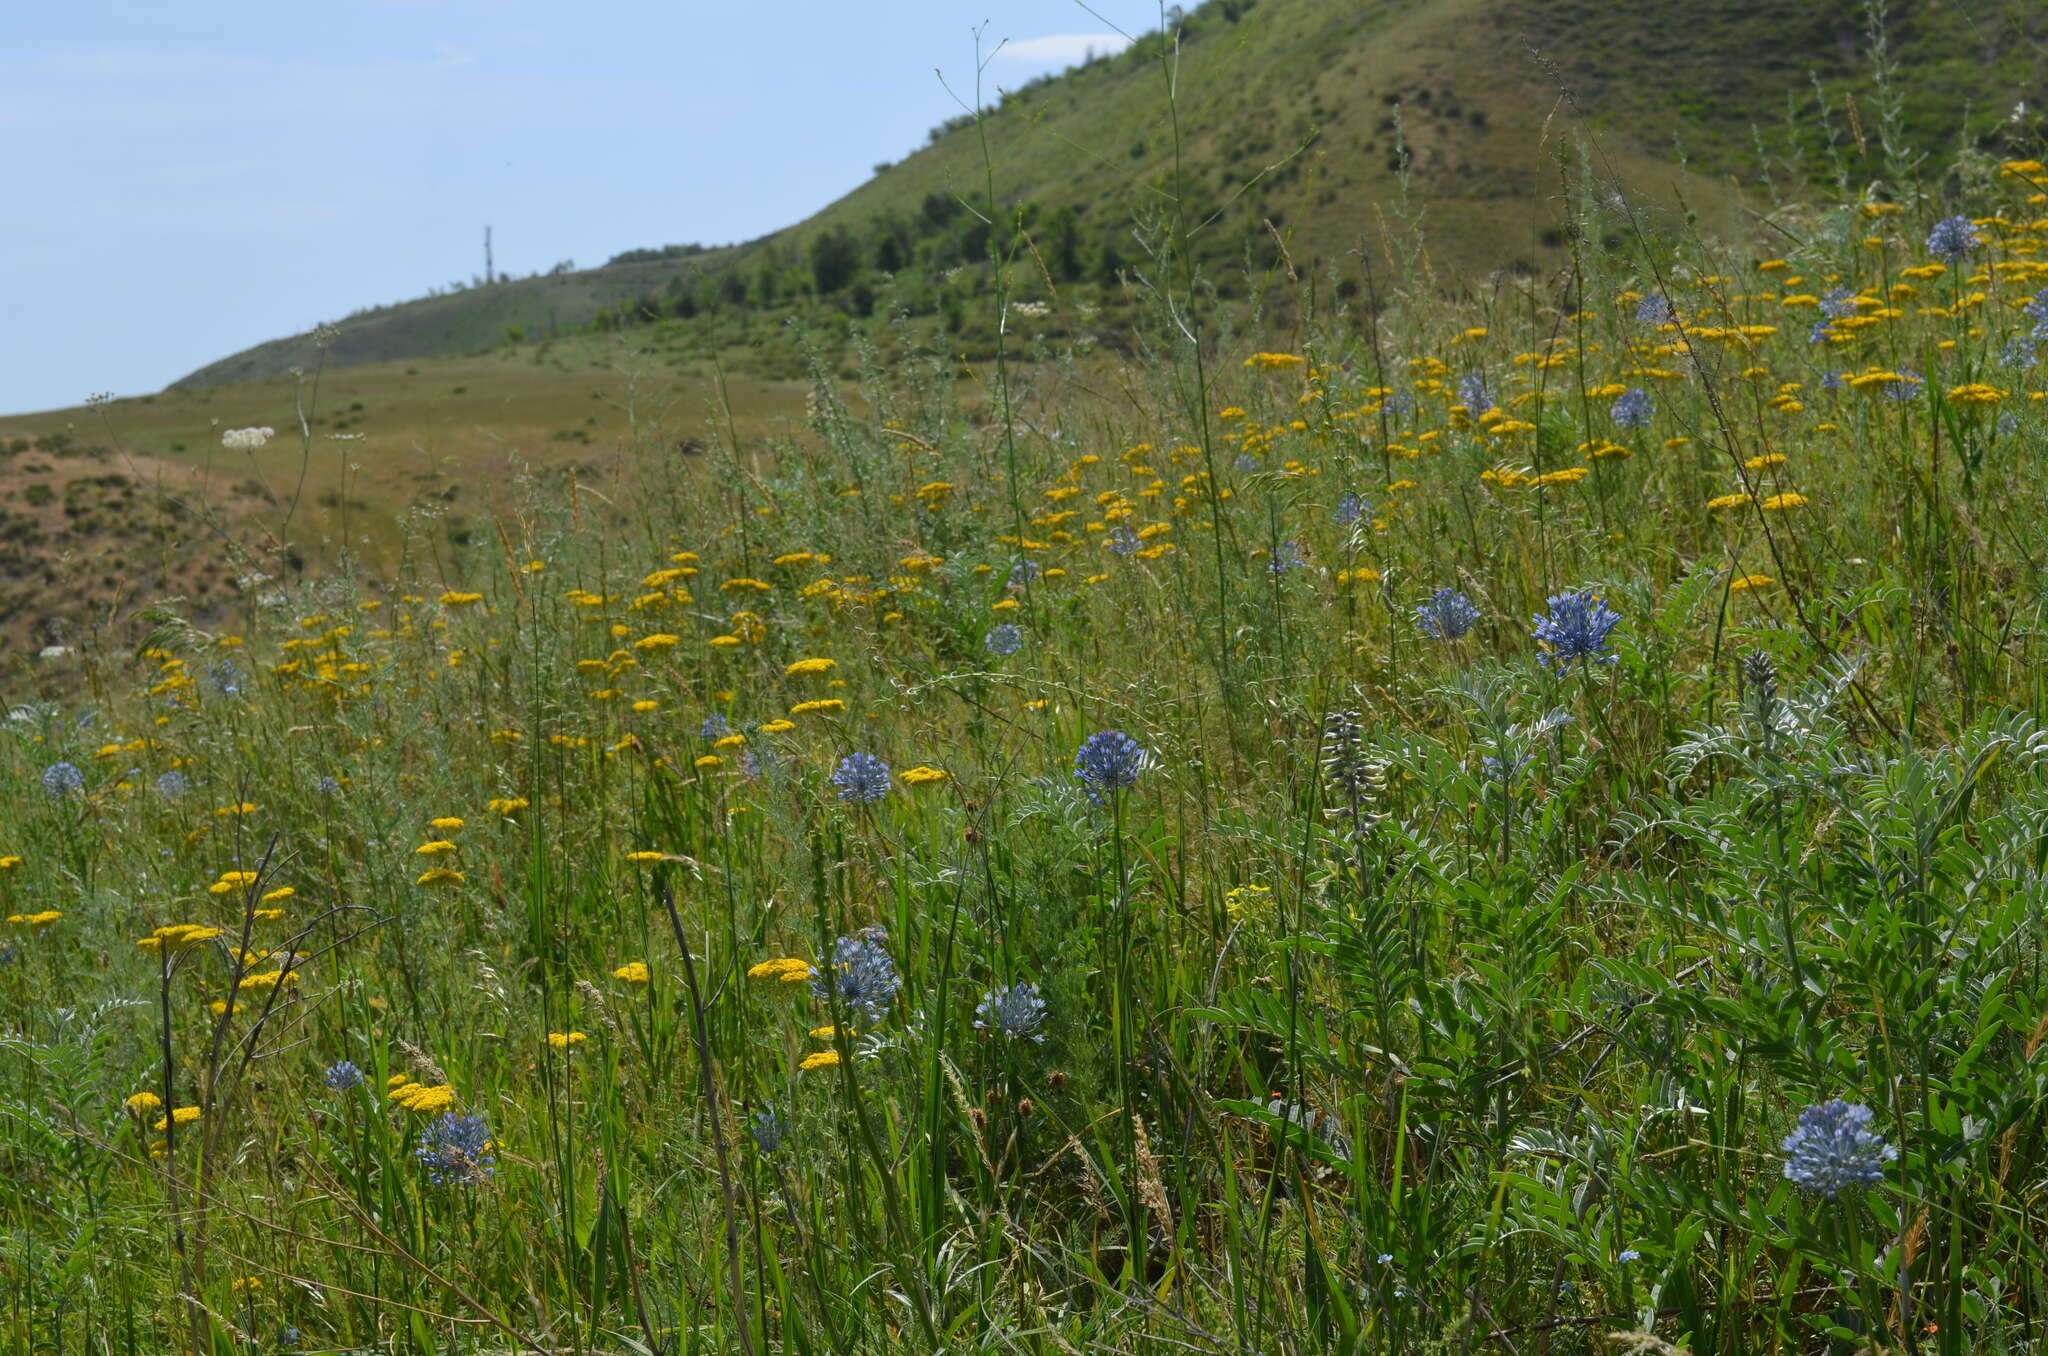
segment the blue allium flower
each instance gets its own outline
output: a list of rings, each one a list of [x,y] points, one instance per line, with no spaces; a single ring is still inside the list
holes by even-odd
[[[1385,400],[1386,409],[1399,419],[1405,420],[1414,413],[1416,406],[1415,398],[1412,392],[1404,389],[1395,392]]]
[[[781,761],[773,748],[765,744],[750,744],[741,750],[737,765],[744,776],[756,780],[771,778],[776,775],[781,766]]]
[[[1503,758],[1493,755],[1482,755],[1480,768],[1482,779],[1506,787],[1531,760],[1532,755],[1523,752]]]
[[[2041,340],[2037,333],[2014,336],[2003,345],[1997,360],[2001,366],[2022,369],[2032,366],[2036,357],[2035,349]]]
[[[1654,326],[1674,323],[1676,319],[1674,310],[1667,298],[1661,294],[1653,294],[1644,297],[1638,302],[1635,313],[1635,319],[1640,323]]]
[[[211,666],[207,673],[207,683],[219,696],[234,696],[242,690],[242,673],[232,659],[222,659]]]
[[[1812,325],[1809,334],[1809,345],[1817,345],[1831,341],[1836,333],[1826,320],[1816,320]]]
[[[1307,568],[1309,561],[1298,544],[1290,541],[1282,543],[1271,552],[1268,564],[1270,572],[1276,575],[1283,575],[1293,570]]]
[[[1148,763],[1146,751],[1132,738],[1120,731],[1106,730],[1090,735],[1077,752],[1074,775],[1088,787],[1090,796],[1099,804],[1103,802],[1102,792],[1112,792],[1134,786]]]
[[[483,1182],[494,1174],[494,1145],[485,1120],[481,1115],[461,1115],[448,1111],[432,1122],[421,1133],[413,1154],[427,1171],[430,1182],[437,1186],[468,1186]]]
[[[1883,392],[1886,398],[1895,402],[1903,403],[1917,398],[1924,385],[1924,379],[1912,368],[1900,367],[1896,372],[1897,379],[1883,383]]]
[[[890,770],[884,761],[870,753],[856,752],[843,758],[829,779],[838,788],[840,800],[856,804],[870,804],[881,800],[891,793]]]
[[[1368,515],[1369,508],[1356,493],[1346,493],[1339,500],[1332,514],[1332,521],[1337,525],[1343,527],[1353,527]]]
[[[298,1346],[302,1338],[300,1330],[290,1325],[283,1325],[278,1328],[277,1343],[280,1349],[289,1350]]]
[[[78,767],[67,761],[61,761],[48,767],[41,776],[42,785],[48,794],[58,798],[81,793],[85,785],[85,776]]]
[[[706,740],[716,740],[727,736],[732,732],[727,718],[722,712],[712,712],[705,717],[699,728],[699,738]]]
[[[1394,1261],[1393,1254],[1389,1253],[1381,1253],[1376,1256],[1376,1264],[1381,1265],[1386,1265]]]
[[[1016,560],[1008,576],[1008,585],[1014,588],[1021,587],[1039,578],[1043,573],[1043,566],[1036,561],[1027,558]]]
[[[321,795],[335,795],[341,790],[340,784],[333,776],[323,776],[316,781],[315,790]]]
[[[1837,286],[1826,293],[1819,299],[1818,308],[1821,314],[1828,319],[1840,319],[1855,315],[1857,308],[1854,290],[1846,286]]]
[[[1609,636],[1621,620],[1620,614],[1610,609],[1600,597],[1589,590],[1551,595],[1547,600],[1549,614],[1532,617],[1533,637],[1547,649],[1541,659],[1561,676],[1577,665],[1614,662],[1617,657],[1607,651]]]
[[[2038,324],[2048,323],[2048,287],[2044,287],[2030,298],[2021,310],[2024,315]]]
[[[1259,471],[1259,461],[1248,453],[1242,453],[1232,462],[1232,470],[1239,475],[1249,475]]]
[[[887,936],[880,928],[868,928],[853,936],[837,939],[830,969],[811,980],[814,996],[836,1002],[842,1010],[858,1017],[863,1024],[871,1025],[882,1017],[894,999],[901,982],[896,965],[883,944]]]
[[[1836,372],[1829,372],[1822,376],[1820,384],[1822,391],[1829,393],[1834,393],[1841,390],[1845,381],[1845,374]]]
[[[328,1067],[324,1074],[323,1081],[329,1089],[339,1091],[353,1090],[364,1082],[364,1074],[352,1061],[342,1060]]]
[[[1977,249],[1983,242],[1982,234],[1967,217],[1955,215],[1938,222],[1927,237],[1926,246],[1928,253],[1954,261]]]
[[[1804,1190],[1833,1199],[1843,1191],[1882,1182],[1885,1164],[1897,1158],[1897,1151],[1869,1128],[1875,1114],[1867,1107],[1836,1099],[1802,1110],[1794,1130],[1782,1141],[1781,1150],[1786,1155],[1783,1176]]]
[[[1469,598],[1453,586],[1439,589],[1426,601],[1415,608],[1414,616],[1418,628],[1431,638],[1447,642],[1461,639],[1479,619],[1480,614]]]
[[[1639,1251],[1634,1249],[1624,1249],[1618,1256],[1618,1261],[1624,1265],[1640,1260],[1641,1255]]]
[[[1648,425],[1655,408],[1653,399],[1644,389],[1631,387],[1615,400],[1610,408],[1610,416],[1617,426],[1624,429],[1638,429]]]
[[[1024,639],[1020,628],[1012,623],[1002,623],[990,629],[985,638],[985,650],[997,657],[1007,657],[1016,653],[1023,647]]]
[[[1484,372],[1475,371],[1466,374],[1458,381],[1458,403],[1473,415],[1481,414],[1492,406]]]
[[[976,1010],[975,1028],[993,1032],[1011,1039],[1026,1039],[1042,1043],[1043,1037],[1039,1031],[1046,1014],[1046,1005],[1036,986],[1027,981],[1010,986],[997,986],[985,992]]]
[[[1140,549],[1140,541],[1131,528],[1125,524],[1119,524],[1112,532],[1107,542],[1111,552],[1121,558],[1129,558]]]
[[[172,770],[162,774],[155,780],[155,788],[158,794],[167,798],[172,798],[183,795],[190,790],[190,780],[182,771]]]
[[[773,1154],[781,1145],[786,1137],[787,1127],[778,1115],[771,1109],[757,1113],[750,1128],[750,1134],[760,1151],[765,1154]]]

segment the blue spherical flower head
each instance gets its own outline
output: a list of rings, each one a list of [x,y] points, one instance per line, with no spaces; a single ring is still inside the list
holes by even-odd
[[[1019,627],[1011,623],[1001,623],[991,629],[985,637],[985,648],[990,654],[1000,658],[1015,654],[1023,647],[1024,639]]]
[[[1429,599],[1416,607],[1414,615],[1418,628],[1433,639],[1447,642],[1459,640],[1477,623],[1480,614],[1469,598],[1456,588],[1444,587],[1433,593]]]
[[[1577,666],[1615,662],[1617,657],[1607,651],[1609,637],[1622,618],[1589,589],[1548,597],[1549,614],[1532,617],[1533,637],[1546,649],[1540,659],[1561,676]]]
[[[494,1174],[494,1146],[485,1119],[479,1115],[465,1115],[449,1112],[443,1114],[423,1130],[414,1151],[416,1159],[425,1167],[431,1184],[438,1186],[471,1186],[487,1180]]]
[[[1953,215],[1938,222],[1927,237],[1926,246],[1929,253],[1953,261],[1970,254],[1983,244],[1983,235],[1968,217]]]
[[[760,1151],[765,1154],[773,1154],[781,1145],[786,1135],[787,1127],[778,1115],[771,1109],[757,1113],[750,1128],[750,1134]]]
[[[158,794],[167,798],[179,796],[190,790],[190,782],[188,777],[180,771],[172,770],[164,773],[156,779],[155,788]]]
[[[1610,409],[1610,416],[1618,427],[1625,429],[1638,429],[1649,425],[1655,406],[1652,397],[1642,388],[1630,388],[1614,401]]]
[[[2048,287],[2044,287],[2032,296],[2022,308],[2022,313],[2029,319],[2039,324],[2048,323]]]
[[[1356,525],[1367,516],[1369,509],[1359,495],[1347,492],[1339,500],[1332,514],[1332,522],[1341,527],[1351,527]]]
[[[1276,575],[1283,575],[1297,569],[1306,568],[1309,563],[1306,556],[1298,544],[1290,541],[1282,543],[1272,551],[1269,561],[1269,570]]]
[[[1644,297],[1638,302],[1635,313],[1636,322],[1653,326],[1675,323],[1676,316],[1670,302],[1662,294],[1653,294]]]
[[[314,790],[323,795],[333,795],[341,792],[341,785],[332,775],[324,775],[318,779]]]
[[[1104,792],[1111,793],[1134,786],[1147,765],[1147,753],[1134,739],[1120,731],[1106,730],[1090,735],[1077,752],[1074,776],[1085,784],[1091,797],[1099,804],[1104,803]]]
[[[891,790],[890,769],[880,758],[866,752],[856,752],[843,758],[829,779],[837,787],[841,801],[863,805],[875,803],[888,796]]]
[[[892,1003],[901,983],[899,972],[884,944],[887,936],[878,928],[868,928],[855,935],[836,940],[830,969],[811,980],[814,996],[836,1002],[841,1010],[857,1019],[861,1025],[871,1025],[881,1019]]]
[[[222,659],[209,668],[207,678],[209,685],[218,695],[227,696],[237,695],[241,690],[242,682],[241,671],[232,659]]]
[[[1795,1127],[1780,1145],[1786,1157],[1783,1175],[1801,1189],[1833,1199],[1843,1192],[1882,1182],[1885,1164],[1897,1158],[1897,1150],[1870,1129],[1875,1114],[1867,1107],[1836,1099],[1802,1110]]]
[[[1809,334],[1809,345],[1823,344],[1832,340],[1836,332],[1826,320],[1816,320],[1811,327]]]
[[[706,740],[715,740],[727,737],[731,732],[727,717],[721,712],[712,712],[705,717],[699,729],[699,737]]]
[[[1043,566],[1034,560],[1024,558],[1016,561],[1013,565],[1008,577],[1008,585],[1013,588],[1020,588],[1039,578],[1043,573]]]
[[[976,1010],[975,1028],[995,1033],[1010,1039],[1025,1039],[1042,1043],[1043,1037],[1040,1030],[1046,1014],[1046,1005],[1036,986],[1027,981],[1010,986],[997,986],[985,992]]]
[[[361,1086],[364,1081],[364,1075],[358,1066],[347,1060],[340,1060],[326,1069],[323,1078],[325,1084],[329,1089],[337,1091],[347,1091]]]
[[[1857,309],[1854,290],[1846,286],[1837,286],[1826,293],[1819,299],[1818,308],[1821,314],[1828,319],[1841,319],[1855,314]]]
[[[1902,403],[1916,399],[1924,386],[1924,380],[1913,368],[1901,367],[1896,370],[1896,379],[1883,383],[1883,394],[1889,400]]]
[[[78,767],[67,761],[61,761],[52,765],[42,774],[41,781],[46,792],[53,797],[60,798],[81,793],[85,785],[85,776]]]
[[[1475,416],[1483,413],[1493,405],[1483,372],[1474,371],[1463,376],[1458,383],[1458,403]]]

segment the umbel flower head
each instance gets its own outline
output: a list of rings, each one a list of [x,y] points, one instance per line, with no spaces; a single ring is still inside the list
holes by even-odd
[[[1043,1037],[1040,1030],[1046,1014],[1046,1005],[1037,987],[1028,981],[1009,986],[997,986],[985,992],[976,1010],[975,1028],[992,1032],[1010,1039],[1026,1039],[1042,1043]]]
[[[417,1159],[425,1167],[431,1184],[467,1186],[479,1184],[494,1175],[494,1145],[484,1118],[480,1115],[445,1112],[423,1130],[414,1151]]]
[[[1077,751],[1074,775],[1088,787],[1091,796],[1100,804],[1103,793],[1133,787],[1148,764],[1148,754],[1134,739],[1118,730],[1104,730],[1089,736]]]
[[[1642,298],[1637,305],[1635,313],[1636,322],[1653,326],[1673,323],[1676,317],[1670,302],[1661,294],[1652,294]]]
[[[1007,657],[1016,653],[1023,647],[1024,641],[1020,627],[1008,622],[998,624],[990,630],[985,638],[985,648],[992,656]]]
[[[360,1068],[350,1061],[342,1060],[328,1067],[323,1076],[324,1083],[330,1090],[347,1091],[360,1086],[364,1081],[364,1076]]]
[[[864,1027],[877,1022],[892,1003],[901,983],[897,967],[884,945],[886,934],[881,928],[868,928],[853,936],[837,939],[829,968],[812,980],[813,995],[836,1003],[851,1016],[857,1016]]]
[[[888,796],[891,790],[890,769],[884,761],[870,753],[856,752],[843,758],[829,778],[838,789],[840,800],[856,804],[871,804]]]
[[[1969,218],[1956,214],[1940,221],[1931,229],[1925,245],[1929,253],[1950,260],[1956,260],[1974,251],[1983,243],[1983,236]]]
[[[1644,389],[1631,387],[1615,400],[1610,408],[1610,416],[1618,427],[1625,429],[1637,429],[1647,426],[1654,412],[1654,400]]]
[[[54,797],[61,798],[83,792],[86,777],[78,767],[67,761],[60,761],[47,768],[42,775],[41,780],[46,792]]]
[[[1622,618],[1590,589],[1553,595],[1547,599],[1549,614],[1532,617],[1533,637],[1546,648],[1540,659],[1561,676],[1576,666],[1615,662],[1616,656],[1608,652],[1609,637]]]
[[[1447,642],[1460,640],[1479,619],[1479,612],[1468,597],[1454,587],[1443,587],[1433,593],[1429,599],[1416,607],[1414,615],[1418,628],[1426,635],[1434,639]]]
[[[1793,1130],[1780,1146],[1786,1157],[1783,1176],[1802,1189],[1834,1200],[1841,1192],[1881,1183],[1885,1164],[1897,1158],[1897,1150],[1869,1128],[1875,1116],[1870,1108],[1836,1099],[1803,1110]]]

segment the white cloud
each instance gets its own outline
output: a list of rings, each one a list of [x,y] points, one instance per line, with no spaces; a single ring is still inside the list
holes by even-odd
[[[1091,33],[1087,34],[1056,34],[1005,42],[997,56],[1005,62],[1062,67],[1078,64],[1093,56],[1113,55],[1128,46],[1129,39],[1117,33]]]

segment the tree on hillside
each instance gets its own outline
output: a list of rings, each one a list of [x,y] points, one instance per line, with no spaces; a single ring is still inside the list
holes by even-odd
[[[814,285],[821,296],[836,293],[852,281],[858,270],[860,250],[855,238],[844,227],[836,226],[814,238],[810,252],[810,262]]]

